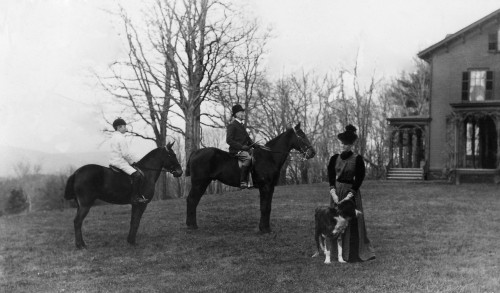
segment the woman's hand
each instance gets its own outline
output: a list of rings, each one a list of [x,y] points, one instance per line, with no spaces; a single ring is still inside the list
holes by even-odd
[[[346,197],[342,200],[339,202],[343,202],[351,199],[354,197],[354,194],[351,192],[349,192]]]
[[[339,199],[336,193],[336,192],[335,188],[331,188],[333,189],[330,189],[330,194],[334,202],[334,203],[338,203]]]

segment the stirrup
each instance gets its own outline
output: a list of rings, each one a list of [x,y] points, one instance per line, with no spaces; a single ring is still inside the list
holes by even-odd
[[[240,189],[247,189],[248,187],[248,183],[246,182],[241,182],[240,185]]]
[[[146,199],[142,194],[141,196],[137,197],[132,200],[132,203],[147,203],[148,201],[147,197]]]

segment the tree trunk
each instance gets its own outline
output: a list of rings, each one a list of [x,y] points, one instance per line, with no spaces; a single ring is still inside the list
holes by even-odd
[[[199,149],[201,139],[200,116],[201,111],[199,106],[193,109],[189,108],[185,113],[185,152],[186,162],[188,161],[190,156],[192,152]],[[186,180],[184,187],[183,197],[186,197],[191,188],[191,184],[190,180]]]

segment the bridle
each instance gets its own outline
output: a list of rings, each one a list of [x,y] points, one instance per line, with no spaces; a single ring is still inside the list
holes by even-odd
[[[156,168],[141,167],[140,169],[143,170],[155,171],[166,172],[173,174],[176,170],[176,168],[175,167],[167,168],[163,166],[162,167],[158,169]],[[167,156],[170,157],[173,155],[169,153],[167,149]],[[137,168],[139,168],[138,166]]]
[[[297,132],[295,128],[293,128],[296,137],[300,143],[299,146],[299,151],[303,156],[304,161],[306,156],[307,156],[307,152],[311,149],[313,149],[313,147],[308,143],[307,143],[306,139],[302,138]]]
[[[298,150],[302,157],[300,161],[304,161],[306,160],[307,152],[311,149],[313,149],[314,148],[310,145],[309,145],[307,141],[299,135],[294,127],[292,127],[293,130],[296,137],[299,142],[299,150]],[[293,154],[295,153],[294,151],[282,152],[278,151],[266,150],[264,149],[265,151],[273,153]]]

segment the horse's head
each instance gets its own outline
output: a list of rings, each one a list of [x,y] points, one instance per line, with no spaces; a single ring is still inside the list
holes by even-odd
[[[300,127],[300,123],[298,123],[294,128],[293,126],[293,130],[295,134],[295,138],[292,142],[292,148],[296,149],[297,150],[307,159],[313,158],[314,157],[316,153],[310,142],[307,137],[303,131]]]
[[[174,177],[180,177],[183,173],[182,167],[181,167],[180,163],[179,163],[175,153],[172,149],[174,142],[170,143],[168,143],[166,147],[163,148],[164,152],[162,152],[162,160],[163,158],[162,167],[165,169],[169,172],[173,174]]]

